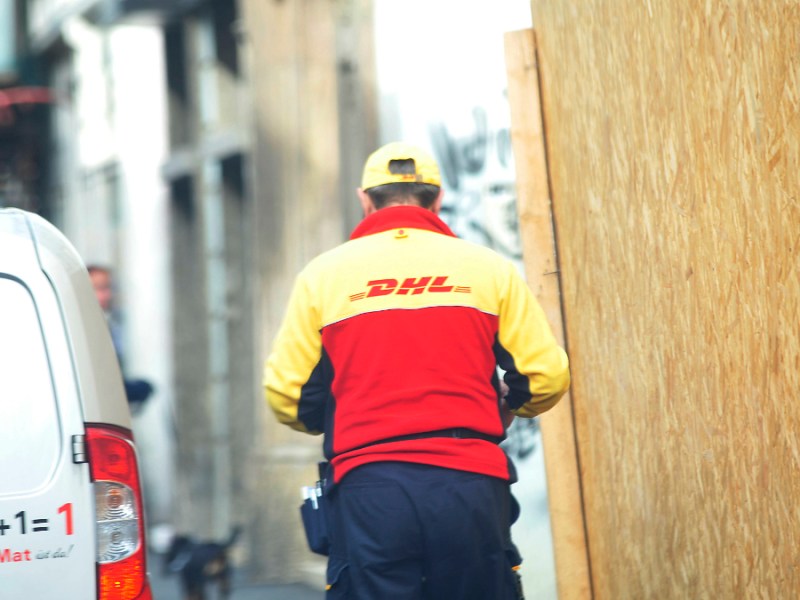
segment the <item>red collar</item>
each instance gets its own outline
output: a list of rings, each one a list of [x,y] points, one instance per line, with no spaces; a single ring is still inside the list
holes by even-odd
[[[400,205],[380,209],[368,216],[351,232],[350,240],[357,238],[398,228],[422,229],[456,237],[450,228],[435,214],[431,211],[418,206],[410,205]]]

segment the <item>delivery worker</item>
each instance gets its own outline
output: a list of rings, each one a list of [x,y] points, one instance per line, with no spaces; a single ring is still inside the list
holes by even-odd
[[[389,599],[505,600],[519,597],[517,569],[520,561],[510,537],[513,467],[501,447],[508,412],[529,419],[551,408],[567,390],[570,380],[566,353],[557,345],[541,308],[512,263],[491,250],[458,238],[438,216],[443,194],[439,169],[433,158],[421,148],[396,141],[379,149],[367,158],[358,195],[365,216],[346,243],[315,258],[299,273],[265,370],[265,395],[280,422],[300,431],[324,435],[323,451],[330,464],[330,548],[328,564],[328,598]],[[500,372],[509,392],[502,398]]]

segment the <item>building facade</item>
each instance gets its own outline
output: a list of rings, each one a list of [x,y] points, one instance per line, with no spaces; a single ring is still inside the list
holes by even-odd
[[[47,115],[54,100],[51,90],[47,87],[41,66],[30,49],[29,38],[25,35],[26,5],[22,0],[0,0],[0,206],[14,206],[47,214],[43,172],[46,162]]]

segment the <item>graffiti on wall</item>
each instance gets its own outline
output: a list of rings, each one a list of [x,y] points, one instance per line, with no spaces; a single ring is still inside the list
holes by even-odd
[[[432,148],[441,167],[445,194],[441,215],[458,236],[492,248],[521,265],[522,258],[519,235],[513,160],[509,126],[493,126],[490,120],[491,111],[483,106],[475,106],[461,123],[444,119],[432,122],[429,127]],[[507,102],[504,98],[504,107],[507,111]]]
[[[525,459],[534,453],[537,447],[537,443],[540,437],[539,418],[516,418],[509,427],[506,432],[506,439],[502,442],[501,446],[511,458],[521,460]]]

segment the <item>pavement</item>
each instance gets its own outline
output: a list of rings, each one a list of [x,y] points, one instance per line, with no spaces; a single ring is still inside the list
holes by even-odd
[[[324,600],[325,592],[302,584],[254,584],[246,581],[241,574],[237,574],[234,578],[232,593],[227,600]],[[179,577],[174,574],[162,573],[160,556],[148,556],[148,564],[153,600],[186,600],[181,592]],[[214,595],[217,591],[213,586],[208,589],[208,600],[217,600],[218,596]]]

